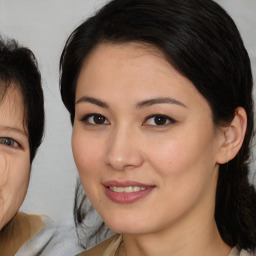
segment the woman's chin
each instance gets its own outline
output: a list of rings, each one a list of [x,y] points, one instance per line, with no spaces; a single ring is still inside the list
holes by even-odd
[[[142,234],[148,232],[145,227],[142,227],[138,226],[138,223],[123,223],[125,222],[119,223],[121,222],[117,223],[109,222],[111,223],[106,223],[108,227],[116,233],[121,234]]]

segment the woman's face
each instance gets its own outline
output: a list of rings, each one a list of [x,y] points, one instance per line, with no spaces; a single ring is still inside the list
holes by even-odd
[[[213,124],[211,110],[207,102],[195,88],[191,82],[177,72],[163,57],[157,50],[140,44],[131,43],[122,45],[106,44],[99,45],[85,61],[79,76],[76,93],[75,118],[72,139],[73,155],[86,193],[95,208],[110,228],[119,233],[141,234],[157,232],[183,225],[191,227],[206,218],[214,221],[214,202],[218,172],[218,162],[221,140],[217,134]]]
[[[24,127],[24,107],[22,98],[17,89],[14,87],[9,89],[0,103],[0,178],[0,229],[15,215],[23,201],[26,193],[29,180],[30,168],[30,154],[28,138],[26,127]]]

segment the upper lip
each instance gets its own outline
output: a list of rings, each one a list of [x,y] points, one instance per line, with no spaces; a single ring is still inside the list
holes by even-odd
[[[107,187],[127,187],[131,186],[146,187],[153,187],[156,185],[151,185],[145,184],[135,181],[124,181],[108,180],[110,181],[103,182],[103,185]]]

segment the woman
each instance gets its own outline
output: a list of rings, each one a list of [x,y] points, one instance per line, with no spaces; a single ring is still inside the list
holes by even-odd
[[[253,127],[252,74],[248,55],[236,26],[227,13],[217,4],[210,0],[139,0],[112,0],[96,14],[79,26],[70,36],[63,51],[60,64],[61,72],[61,91],[62,99],[70,114],[73,127],[72,144],[73,154],[85,192],[94,207],[107,225],[118,234],[80,255],[128,255],[205,255],[210,256],[255,255],[256,239],[256,196],[254,188],[248,181],[248,163]],[[86,217],[86,212],[81,211],[85,198],[78,202],[76,218],[79,225]]]
[[[0,140],[0,170],[1,174],[0,185],[0,255],[14,255],[22,245],[44,227],[45,223],[42,216],[30,215],[22,213],[17,213],[23,201],[26,194],[29,180],[31,165],[42,139],[44,127],[44,108],[43,93],[41,85],[41,78],[34,55],[28,48],[21,47],[13,40],[4,40],[0,37]]]

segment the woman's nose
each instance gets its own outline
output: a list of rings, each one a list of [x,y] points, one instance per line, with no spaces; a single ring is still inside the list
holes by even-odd
[[[131,169],[139,167],[143,164],[144,159],[143,158],[143,154],[141,145],[140,136],[134,131],[126,127],[119,128],[112,131],[110,136],[109,136],[106,154],[106,164],[110,165],[113,169],[121,171],[127,169]]]

